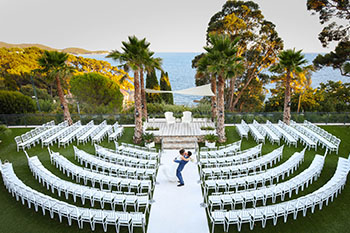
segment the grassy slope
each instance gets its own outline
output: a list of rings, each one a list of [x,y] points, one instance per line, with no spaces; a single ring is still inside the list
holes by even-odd
[[[325,206],[322,211],[316,210],[314,214],[308,214],[305,218],[299,215],[297,221],[292,220],[291,216],[285,225],[280,218],[277,226],[273,226],[270,220],[265,229],[261,229],[259,222],[253,232],[350,232],[348,219],[350,202],[350,187],[346,185],[344,191],[327,207]],[[55,221],[50,219],[49,215],[43,216],[41,212],[37,213],[32,209],[25,207],[8,193],[3,185],[0,185],[0,232],[22,233],[23,232],[30,233],[63,232],[67,233],[72,232],[90,232],[90,228],[86,223],[83,230],[79,230],[76,226],[68,227],[67,221],[64,219],[62,224],[58,224],[58,219]],[[12,134],[1,139],[4,141],[0,144],[0,158],[2,161],[7,160],[13,163],[16,174],[28,185],[39,191],[58,198],[56,194],[51,194],[35,180],[27,165],[27,162],[23,152],[16,152],[16,147],[13,138],[29,130],[27,129],[12,129]],[[333,153],[327,156],[326,162],[321,177],[303,192],[299,193],[300,196],[317,189],[327,182],[333,174],[335,170],[338,156]],[[342,139],[339,156],[347,157],[350,152],[350,127],[325,126],[324,128],[328,131]],[[38,155],[44,166],[63,179],[70,180],[49,163],[48,151],[38,146],[27,151],[31,156]],[[296,175],[309,166],[315,154],[315,151],[308,151],[305,157],[305,161],[294,175]],[[74,161],[72,145],[64,149],[59,149],[55,146],[51,148],[55,151],[59,151],[72,161]],[[227,127],[228,143],[239,140],[239,138],[234,127]],[[287,159],[292,155],[295,150],[299,151],[303,148],[299,146],[297,149],[286,147],[284,153],[283,159],[279,164]],[[133,128],[128,128],[121,141],[130,142],[133,134]],[[250,137],[248,141],[244,139],[242,145],[243,149],[257,145]],[[273,145],[266,143],[263,147],[264,154],[279,146]],[[94,153],[94,148],[89,144],[79,147],[91,153]],[[105,141],[101,144],[107,147],[114,148],[113,143],[109,143]],[[248,224],[242,226],[242,232],[250,232]],[[103,232],[102,227],[98,225],[96,232]],[[229,232],[236,232],[236,227],[232,226]],[[222,227],[218,227],[216,232],[222,231]],[[109,228],[109,232],[115,232],[114,228]],[[324,150],[319,150],[318,153],[323,154]],[[90,207],[88,203],[84,207]],[[293,198],[298,197],[293,194]]]

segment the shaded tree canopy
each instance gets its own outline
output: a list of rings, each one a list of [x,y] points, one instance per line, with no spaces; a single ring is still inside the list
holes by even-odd
[[[314,66],[318,69],[320,69],[327,66],[331,67],[334,69],[338,69],[341,73],[342,75],[350,77],[350,71],[348,67],[350,66],[350,41],[346,41],[346,42],[341,41],[337,46],[334,51],[324,55],[319,54],[314,60],[313,62]]]
[[[325,48],[330,42],[335,41],[349,41],[350,37],[350,2],[347,0],[307,0],[307,9],[314,14],[318,14],[319,16],[320,23],[325,25],[325,26],[319,35],[319,39]]]
[[[118,111],[122,108],[123,96],[121,92],[117,83],[100,74],[96,73],[89,73],[75,76],[70,80],[71,90],[72,94],[80,101],[78,102],[84,102],[91,105],[96,106],[101,106],[99,105],[107,106],[111,109]]]
[[[17,91],[6,91],[2,90],[1,92],[0,90],[0,112],[3,114],[11,114],[30,113],[35,112],[35,106],[34,102],[30,97],[26,96],[21,93]]]

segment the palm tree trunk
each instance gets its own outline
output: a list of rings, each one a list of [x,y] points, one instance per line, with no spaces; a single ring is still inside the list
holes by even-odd
[[[216,118],[217,114],[217,91],[216,82],[216,78],[213,74],[211,77],[211,87],[212,91],[215,95],[211,97],[211,101],[212,117],[213,122]]]
[[[221,75],[219,75],[218,80],[218,113],[217,128],[217,132],[219,139],[217,140],[221,143],[226,141],[224,123],[224,119],[225,121],[224,114],[224,88],[225,84],[224,79]]]
[[[142,68],[140,71],[140,78],[141,94],[142,110],[142,117],[145,118],[146,121],[148,116],[147,109],[146,96],[145,92],[144,79],[144,73]]]
[[[71,118],[67,102],[64,96],[64,95],[61,84],[60,78],[57,74],[55,78],[56,80],[56,82],[58,94],[62,107],[63,105],[64,120],[67,120],[69,125],[72,125],[73,122]]]
[[[286,83],[285,96],[284,106],[283,121],[285,123],[288,125],[290,125],[290,117],[291,119],[290,112],[290,104],[291,106],[290,99],[291,95],[290,90],[291,92],[290,81],[290,73],[291,72],[287,71]]]
[[[134,92],[135,112],[135,123],[134,138],[134,143],[136,144],[140,144],[142,140],[142,116],[141,97],[140,85],[139,80],[140,82],[138,75],[139,77],[138,71],[134,71]]]

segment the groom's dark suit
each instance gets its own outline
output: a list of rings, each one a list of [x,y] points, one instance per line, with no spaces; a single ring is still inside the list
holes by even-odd
[[[176,175],[180,182],[180,184],[182,184],[183,186],[184,183],[181,172],[186,164],[189,162],[181,159],[179,160],[175,160],[175,162],[179,163],[178,167],[176,171]],[[187,156],[184,156],[186,159],[190,157]]]

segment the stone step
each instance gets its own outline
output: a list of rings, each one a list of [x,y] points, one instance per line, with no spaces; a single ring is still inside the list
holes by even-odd
[[[164,137],[162,141],[164,142],[162,143],[182,143],[197,142],[197,138],[195,137]]]
[[[173,143],[168,143],[170,144],[165,143],[165,145],[163,142],[162,148],[165,149],[170,149],[177,150],[177,149],[179,150],[183,148],[186,149],[196,149],[197,146],[196,143],[183,143],[179,144]]]

